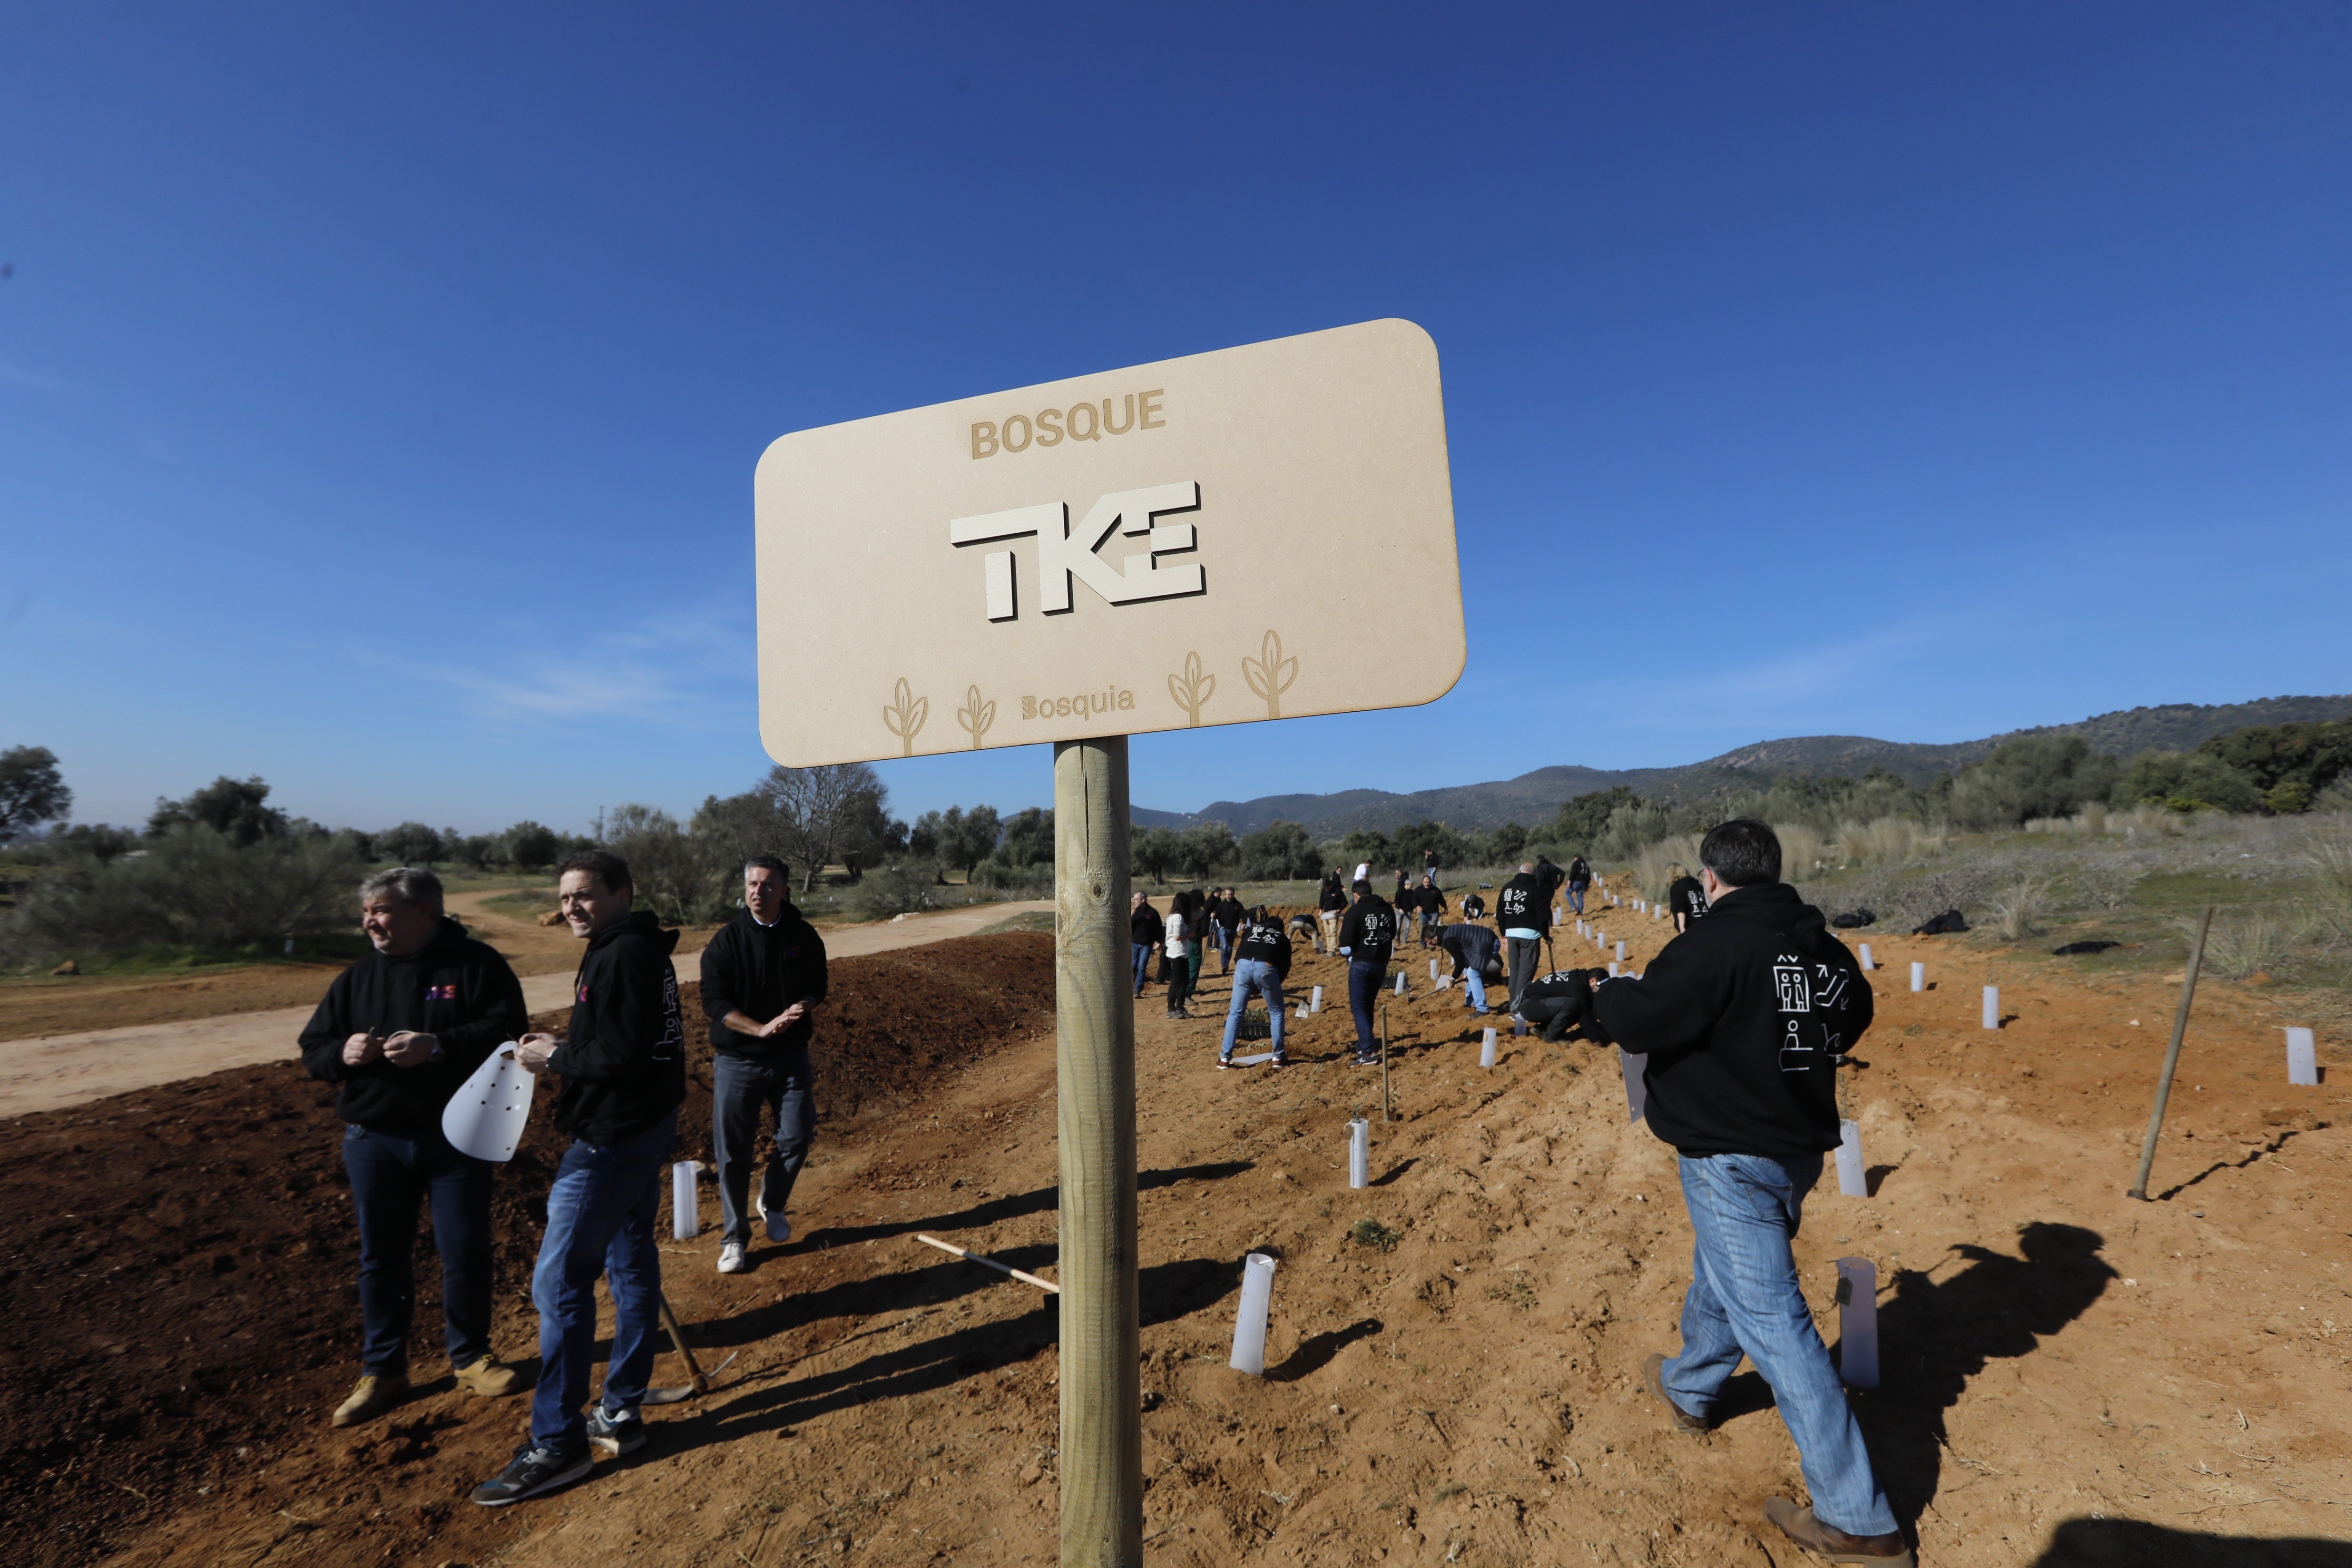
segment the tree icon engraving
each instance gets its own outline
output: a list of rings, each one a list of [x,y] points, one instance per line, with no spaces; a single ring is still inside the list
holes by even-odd
[[[984,700],[977,685],[968,687],[966,705],[956,711],[959,722],[971,737],[972,750],[982,749],[984,731],[992,725],[997,705],[992,700]]]
[[[1213,675],[1204,673],[1199,654],[1195,651],[1188,654],[1181,676],[1171,674],[1169,678],[1169,690],[1176,704],[1187,711],[1192,728],[1201,726],[1201,710],[1213,694],[1216,681]]]
[[[889,731],[902,740],[902,755],[911,756],[916,737],[926,722],[928,715],[928,698],[913,698],[908,680],[902,678],[897,681],[894,702],[882,710],[884,720]]]
[[[1296,680],[1298,666],[1297,657],[1284,659],[1281,640],[1277,633],[1270,629],[1264,636],[1260,659],[1244,658],[1242,662],[1244,672],[1252,690],[1266,703],[1268,720],[1281,718],[1279,698]]]

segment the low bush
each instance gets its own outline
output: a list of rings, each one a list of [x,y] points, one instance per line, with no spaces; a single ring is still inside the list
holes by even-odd
[[[358,884],[369,868],[347,840],[330,837],[266,837],[240,845],[221,830],[183,825],[149,842],[147,852],[100,863],[95,858],[69,865],[28,889],[0,937],[0,951],[18,963],[68,956],[118,956],[160,948],[223,949],[347,929],[355,924]]]

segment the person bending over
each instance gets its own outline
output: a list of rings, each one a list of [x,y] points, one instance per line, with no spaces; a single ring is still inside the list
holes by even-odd
[[[1287,1066],[1285,1044],[1286,1017],[1283,987],[1291,965],[1294,950],[1278,920],[1261,908],[1250,913],[1239,931],[1231,1000],[1217,1066],[1229,1068],[1247,1001],[1253,995],[1262,996],[1268,1005],[1271,1034],[1272,1067]]]
[[[787,1203],[812,1142],[815,1120],[809,1050],[816,1010],[827,995],[828,970],[824,942],[790,901],[788,868],[777,858],[761,856],[745,862],[742,908],[713,935],[700,956],[700,994],[713,1047],[713,1152],[723,1215],[719,1273],[740,1272],[752,1237],[750,1185],[762,1109],[773,1118],[773,1143],[761,1176],[759,1212],[772,1242],[785,1243],[792,1236]]]
[[[1671,880],[1666,901],[1677,934],[1687,931],[1694,922],[1707,914],[1708,905],[1702,883],[1678,863],[1667,867]]]
[[[1594,984],[1608,977],[1605,968],[1552,972],[1531,981],[1522,992],[1521,1007],[1524,1017],[1548,1041],[1559,1041],[1573,1028],[1582,1027],[1586,1038],[1603,1044],[1611,1043],[1597,1026],[1591,1011]]]
[[[529,1436],[503,1471],[471,1494],[476,1503],[497,1507],[569,1485],[591,1472],[592,1445],[624,1456],[643,1447],[646,1437],[639,1411],[655,1355],[662,1280],[654,1229],[665,1164],[672,1152],[685,1086],[685,1042],[677,984],[671,961],[678,932],[661,929],[652,912],[634,910],[630,868],[619,856],[593,849],[571,856],[559,866],[560,906],[574,935],[585,941],[567,1035],[529,1034],[519,1043],[518,1058],[528,1070],[561,1076],[553,1124],[572,1136],[548,1193],[546,1226],[533,1277],[532,1296],[541,1318],[541,1365]],[[611,1352],[599,1401],[583,1419],[598,1333],[594,1286],[603,1278],[614,1305]]]
[[[1338,943],[1338,931],[1349,902],[1349,898],[1339,871],[1334,868],[1323,879],[1318,892],[1318,922],[1321,931],[1317,952],[1325,952],[1336,950]]]
[[[1489,927],[1465,922],[1445,926],[1440,935],[1439,947],[1453,959],[1453,973],[1465,985],[1469,1011],[1480,1015],[1490,1013],[1486,988],[1487,980],[1502,977],[1501,940]]]
[[[1868,981],[1819,912],[1780,879],[1781,847],[1767,824],[1738,818],[1708,832],[1700,851],[1708,915],[1666,946],[1641,978],[1601,982],[1592,1005],[1601,1026],[1628,1053],[1647,1055],[1645,1117],[1653,1133],[1675,1147],[1695,1243],[1677,1357],[1650,1356],[1645,1382],[1680,1429],[1699,1433],[1744,1353],[1767,1381],[1799,1453],[1811,1507],[1770,1498],[1762,1512],[1794,1542],[1838,1561],[1908,1565],[1913,1560],[1874,1472],[1863,1436],[1802,1294],[1790,1245],[1826,1152],[1841,1142],[1834,1079],[1839,1058],[1855,1046],[1874,1017]]]
[[[299,1038],[305,1068],[313,1078],[337,1085],[336,1113],[346,1124],[341,1142],[359,1243],[362,1376],[331,1420],[338,1427],[370,1420],[408,1395],[407,1345],[415,1300],[412,1261],[420,1209],[430,1201],[434,1244],[441,1260],[445,1344],[458,1384],[480,1395],[499,1396],[518,1389],[519,1376],[491,1355],[494,1164],[451,1148],[441,1129],[447,1102],[496,1048],[528,1027],[521,985],[504,959],[443,914],[443,884],[430,870],[399,867],[372,875],[360,887],[361,924],[373,948],[335,978]]]
[[[1369,880],[1360,879],[1354,885],[1355,897],[1341,925],[1339,952],[1349,959],[1348,982],[1349,1003],[1357,1032],[1357,1044],[1353,1060],[1360,1067],[1379,1062],[1373,1016],[1374,999],[1383,984],[1397,933],[1396,917],[1391,906],[1371,889]]]

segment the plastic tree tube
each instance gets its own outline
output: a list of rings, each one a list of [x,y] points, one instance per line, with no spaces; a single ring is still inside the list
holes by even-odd
[[[1349,1184],[1352,1190],[1369,1187],[1369,1120],[1359,1118],[1349,1121]]]
[[[1926,964],[1921,962],[1913,962],[1910,966],[1910,990],[1915,993],[1923,992],[1926,988]]]
[[[1847,1196],[1868,1196],[1865,1167],[1864,1163],[1858,1123],[1851,1120],[1841,1120],[1841,1141],[1835,1154],[1841,1194]]]
[[[1999,991],[1998,986],[1987,985],[1983,987],[1982,1014],[1982,1026],[1990,1031],[2000,1028],[2000,1018]]]
[[[1479,1062],[1481,1068],[1491,1068],[1496,1065],[1497,1034],[1496,1029],[1489,1027],[1484,1030]]]
[[[1317,985],[1312,988],[1309,1008],[1309,1013],[1319,1013],[1323,1003],[1324,988],[1320,985]]]
[[[2287,1052],[2288,1082],[2292,1085],[2315,1086],[2318,1083],[2315,1033],[2311,1027],[2285,1027]]]
[[[682,1161],[673,1164],[673,1237],[677,1240],[691,1240],[698,1232],[698,1215],[696,1188],[696,1176],[698,1162]]]
[[[1837,1297],[1841,1309],[1841,1374],[1848,1387],[1874,1388],[1879,1385],[1879,1376],[1874,1264],[1867,1258],[1849,1258],[1838,1259],[1840,1281]]]
[[[1233,1369],[1253,1376],[1262,1376],[1265,1370],[1265,1348],[1276,1259],[1265,1255],[1252,1252],[1245,1258],[1234,1342],[1230,1363]]]
[[[1872,952],[1871,944],[1866,942],[1859,944],[1861,968],[1866,972],[1876,968]]]

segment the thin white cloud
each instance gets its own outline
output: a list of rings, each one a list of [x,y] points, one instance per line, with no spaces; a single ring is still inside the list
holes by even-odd
[[[373,650],[354,650],[357,657],[465,693],[475,717],[493,724],[554,723],[583,719],[626,718],[683,728],[698,727],[721,716],[736,723],[754,703],[752,637],[746,616],[715,612],[654,617],[621,631],[580,637],[545,627],[522,628],[485,637],[480,657],[466,666],[385,658]],[[562,651],[532,651],[562,637]]]

